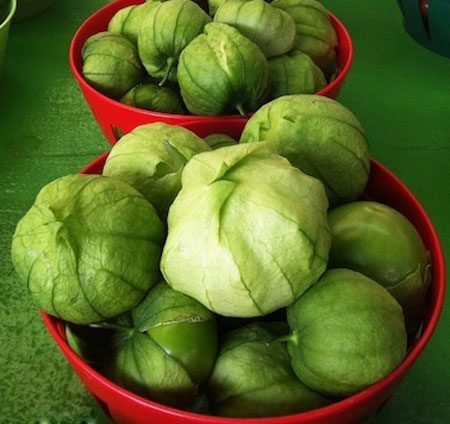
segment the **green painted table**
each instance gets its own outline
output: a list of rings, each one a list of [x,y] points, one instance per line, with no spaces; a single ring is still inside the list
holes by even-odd
[[[0,390],[0,423],[98,423],[106,420],[63,358],[42,324],[36,307],[15,275],[9,254],[11,237],[17,222],[30,206],[40,187],[56,177],[75,172],[108,147],[71,76],[67,61],[68,44],[76,28],[92,12],[107,1],[103,0],[78,1],[58,0],[45,14],[13,26],[3,73],[0,79]],[[394,1],[376,0],[328,0],[323,3],[345,22],[354,40],[355,48],[355,63],[339,99],[360,118],[367,131],[373,156],[394,171],[416,194],[432,218],[448,256],[450,249],[450,225],[448,204],[450,197],[450,60],[436,55],[415,44],[403,30],[399,12]],[[374,421],[378,423],[450,423],[450,308],[446,308],[433,339],[392,399]]]

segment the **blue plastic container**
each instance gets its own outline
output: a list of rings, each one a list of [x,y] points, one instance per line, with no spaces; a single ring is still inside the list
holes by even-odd
[[[450,57],[450,0],[397,0],[404,17],[404,25],[407,31],[413,39],[427,48],[439,54]]]

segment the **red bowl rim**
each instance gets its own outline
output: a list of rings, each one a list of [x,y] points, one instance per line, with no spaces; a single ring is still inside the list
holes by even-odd
[[[77,55],[76,47],[81,41],[85,26],[95,17],[100,15],[116,7],[116,4],[124,0],[116,0],[99,9],[87,18],[80,26],[72,39],[69,49],[69,62],[72,73],[84,92],[94,95],[99,96],[103,101],[132,112],[137,112],[144,116],[154,119],[156,118],[164,120],[168,117],[185,121],[195,121],[211,119],[223,120],[238,119],[246,119],[242,116],[236,114],[232,115],[206,116],[208,115],[188,115],[172,114],[146,110],[127,105],[106,96],[95,89],[85,80],[76,65]],[[327,95],[324,93],[334,90],[342,84],[350,69],[353,61],[353,45],[352,40],[348,31],[341,21],[333,13],[327,12],[334,28],[338,27],[342,34],[348,45],[348,58],[334,80],[321,90],[314,94],[319,95]]]
[[[432,259],[433,265],[433,283],[436,294],[433,298],[434,304],[429,319],[420,336],[399,366],[383,379],[356,394],[326,406],[302,413],[277,417],[264,418],[256,418],[244,419],[246,423],[272,424],[275,418],[278,424],[294,424],[300,419],[323,419],[332,417],[343,408],[364,404],[368,400],[387,389],[392,384],[403,376],[422,352],[429,341],[437,325],[443,306],[445,291],[445,265],[443,253],[436,230],[427,214],[419,202],[405,184],[390,171],[372,158],[371,163],[371,168],[380,171],[396,182],[398,187],[407,199],[408,205],[415,210],[423,223],[423,227],[429,236],[429,248],[434,254]],[[109,389],[133,401],[163,413],[183,418],[187,420],[194,419],[198,422],[202,422],[210,424],[236,424],[244,422],[242,418],[227,418],[189,412],[169,407],[141,397],[115,384],[93,369],[88,365],[68,346],[67,342],[57,329],[57,323],[62,321],[41,311],[42,316],[47,328],[67,358],[81,368],[90,378],[98,381]],[[102,165],[110,152],[107,152],[97,158],[84,168],[80,173],[89,173],[89,167]]]

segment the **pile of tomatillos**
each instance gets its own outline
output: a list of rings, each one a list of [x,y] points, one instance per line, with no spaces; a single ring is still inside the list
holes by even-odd
[[[158,123],[141,126],[126,135],[112,148],[101,175],[70,175],[51,182],[40,191],[32,207],[18,225],[11,245],[14,266],[40,308],[66,321],[67,342],[81,356],[118,385],[151,400],[197,412],[236,417],[258,417],[284,415],[314,409],[353,394],[377,382],[398,366],[406,354],[408,334],[413,337],[420,323],[430,276],[428,255],[415,228],[403,215],[382,203],[358,200],[368,181],[370,165],[366,134],[355,116],[336,101],[313,95],[295,95],[278,98],[260,108],[247,123],[238,142],[225,135],[215,134],[202,139],[185,128]]]
[[[315,0],[276,0],[269,2],[262,0],[210,0],[203,7],[190,0],[150,0],[144,3],[134,4],[118,11],[110,20],[107,30],[96,34],[87,39],[82,52],[82,72],[87,82],[103,94],[129,105],[144,109],[167,113],[205,115],[220,115],[234,113],[245,115],[256,110],[264,103],[284,95],[313,94],[324,88],[336,72],[335,60],[337,47],[337,36],[324,7]]]

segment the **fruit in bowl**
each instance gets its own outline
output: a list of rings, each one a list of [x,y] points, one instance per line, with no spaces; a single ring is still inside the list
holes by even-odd
[[[248,37],[238,31],[247,20],[255,21],[255,14],[261,6],[272,12],[264,20],[264,35],[276,30],[278,16],[284,16],[283,21],[291,23],[290,28],[295,30],[294,38],[289,37],[288,47],[299,37],[305,37],[304,32],[296,34],[294,19],[286,11],[259,0],[252,0],[243,17],[238,12],[236,24],[225,18],[216,19],[210,8],[211,18],[190,0],[171,0],[167,2],[143,2],[139,0],[116,0],[95,13],[80,27],[72,41],[70,52],[70,62],[73,73],[84,95],[109,142],[113,145],[120,136],[145,123],[158,122],[181,124],[196,121],[214,124],[231,120],[240,120],[242,129],[249,115],[264,103],[286,94],[315,93],[335,98],[350,68],[352,60],[352,46],[350,37],[342,23],[320,6],[325,15],[320,18],[307,18],[309,28],[312,20],[320,27],[326,26],[322,33],[335,35],[324,42],[333,53],[332,64],[322,68],[310,58],[309,54],[296,47],[277,50],[277,56],[266,57],[256,38]],[[137,85],[136,91],[148,84],[170,90],[170,104],[162,103],[158,89],[147,90],[145,102],[130,102],[124,93],[112,95],[98,88],[94,81],[83,75],[82,50],[91,37],[107,30],[121,36],[128,37],[130,42],[136,46],[141,61],[147,70]],[[226,2],[223,7],[229,8],[240,1]],[[114,74],[118,80],[117,69],[112,69],[106,74]],[[226,25],[227,30],[213,31]],[[205,124],[204,129],[213,128]]]
[[[124,94],[124,80],[129,85],[142,83],[143,75],[139,78],[142,63],[150,78],[161,87],[168,81],[180,86],[179,92],[188,112],[197,115],[223,115],[229,113],[239,113],[244,116],[256,110],[262,103],[282,94],[311,94],[323,88],[327,83],[321,67],[325,70],[332,68],[337,47],[337,37],[326,11],[320,4],[313,1],[303,5],[304,0],[295,0],[297,26],[314,24],[317,32],[328,34],[327,41],[322,41],[328,48],[328,60],[318,60],[316,55],[312,55],[318,64],[296,61],[300,73],[305,72],[318,80],[319,84],[289,84],[289,80],[297,78],[295,72],[284,73],[286,90],[280,94],[278,88],[280,71],[277,66],[268,67],[268,59],[289,53],[293,55],[305,51],[302,55],[307,57],[313,50],[300,45],[300,49],[293,49],[297,38],[305,39],[304,31],[296,34],[296,23],[290,13],[292,7],[272,5],[262,0],[232,0],[221,5],[213,15],[214,24],[206,12],[191,0],[169,0],[164,2],[150,1],[143,4],[128,6],[119,10],[108,23],[108,32],[96,34],[88,38],[83,49],[83,75],[92,86],[104,94],[114,99],[120,99]],[[129,40],[138,50],[128,52],[122,51],[124,42],[118,43],[121,38]],[[96,43],[99,53],[85,54],[99,37],[106,39],[101,47]],[[312,17],[296,10],[314,7],[322,12]],[[115,55],[128,58],[124,62],[110,60]],[[276,90],[270,88],[272,79]],[[99,34],[112,34],[108,38]],[[106,77],[109,84],[103,84]]]
[[[442,254],[429,221],[418,203],[390,173],[373,161],[365,193],[373,203],[385,202],[407,215],[420,234],[417,262],[431,266],[430,300],[423,297],[423,288],[408,282],[408,292],[419,301],[424,333],[412,333],[408,342],[403,307],[383,284],[349,262],[345,268],[333,269],[328,259],[330,249],[339,249],[339,234],[330,230],[330,214],[346,205],[328,210],[327,192],[323,183],[300,163],[295,167],[281,156],[277,143],[263,142],[226,145],[211,151],[208,146],[189,157],[180,154],[176,139],[189,130],[176,129],[166,124],[151,124],[137,130],[142,144],[151,146],[158,133],[163,133],[160,144],[179,157],[181,167],[173,169],[170,157],[158,156],[157,171],[149,180],[161,179],[181,172],[181,184],[176,185],[175,199],[169,208],[163,254],[156,250],[151,263],[159,265],[163,278],[134,303],[112,316],[89,316],[83,321],[87,332],[111,330],[111,342],[103,345],[95,371],[79,358],[92,336],[70,348],[57,328],[65,323],[45,315],[46,322],[71,363],[95,395],[103,399],[114,419],[129,422],[178,422],[176,417],[196,423],[221,420],[213,416],[250,417],[255,424],[261,416],[275,416],[280,423],[345,421],[344,417],[360,418],[382,405],[429,339],[441,310],[444,284]],[[19,273],[31,288],[39,287],[38,304],[48,312],[69,322],[73,319],[60,314],[59,302],[53,308],[41,299],[59,300],[53,284],[43,284],[47,276],[61,269],[76,269],[80,258],[90,261],[81,274],[68,276],[86,293],[96,293],[90,303],[107,303],[102,295],[107,286],[95,277],[112,262],[122,265],[114,271],[128,291],[135,269],[119,259],[142,253],[136,244],[122,242],[125,231],[109,222],[119,208],[128,207],[129,213],[120,220],[134,229],[149,231],[158,227],[157,219],[147,224],[136,221],[132,208],[146,201],[151,209],[151,191],[144,197],[138,177],[146,163],[131,161],[126,174],[95,177],[107,181],[111,189],[98,199],[100,207],[87,214],[85,203],[75,201],[76,208],[61,215],[59,196],[40,196],[33,210],[57,221],[53,233],[27,214],[16,230],[12,254]],[[122,243],[115,249],[105,247],[90,255],[81,255],[91,249],[90,229],[99,213],[102,217],[102,237]],[[88,184],[74,187],[73,198],[88,198],[93,187]],[[85,173],[102,173],[107,155],[86,169]],[[117,199],[113,187],[126,185],[131,195]],[[323,100],[314,96],[293,99],[288,96],[272,102]],[[396,242],[388,237],[379,240],[379,249],[387,249]],[[80,295],[77,290],[67,298],[76,311]],[[152,156],[152,151],[131,151],[130,156]],[[330,169],[340,173],[339,161],[330,163]],[[405,237],[413,251],[418,239]],[[235,331],[230,333],[223,320],[232,321]],[[279,127],[278,139],[282,140],[287,128]],[[365,139],[355,135],[355,144],[366,144]],[[345,202],[358,204],[357,194]],[[337,105],[333,111],[338,115],[344,112]],[[301,119],[287,124],[304,125]],[[333,145],[324,144],[323,149],[335,149]],[[121,149],[121,141],[111,151]],[[64,289],[62,277],[58,290]],[[31,237],[40,233],[44,238]],[[86,360],[93,363],[91,354]]]

